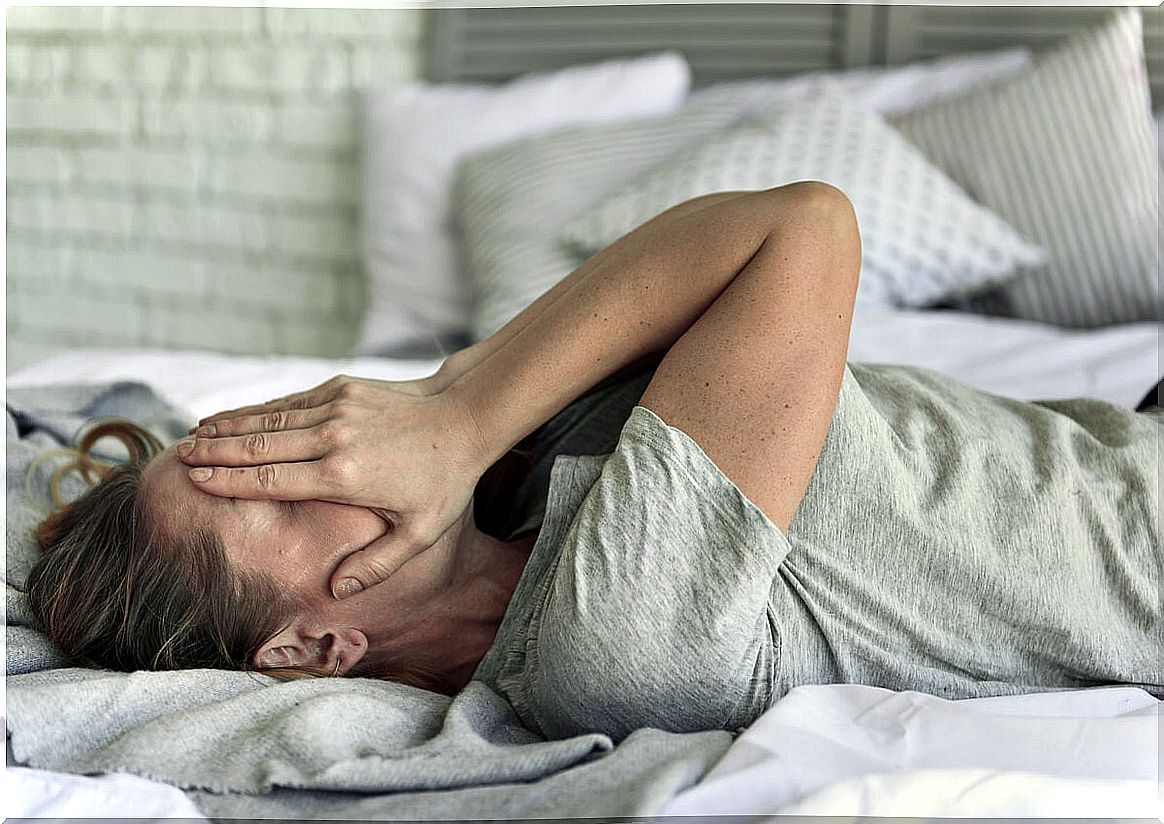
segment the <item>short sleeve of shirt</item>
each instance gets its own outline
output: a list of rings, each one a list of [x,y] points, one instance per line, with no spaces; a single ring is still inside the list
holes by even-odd
[[[557,550],[538,587],[526,645],[524,713],[549,737],[558,738],[598,730],[618,739],[643,726],[682,731],[741,728],[769,704],[779,644],[769,603],[773,580],[790,547],[786,537],[723,473],[694,440],[644,406],[635,405],[623,427],[614,451],[606,456],[559,456],[555,464],[543,529]]]

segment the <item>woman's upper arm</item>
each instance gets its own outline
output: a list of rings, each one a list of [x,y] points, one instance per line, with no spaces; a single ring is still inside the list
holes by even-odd
[[[838,190],[823,185],[793,209],[785,209],[773,217],[773,229],[758,251],[703,315],[676,341],[659,365],[640,403],[693,438],[733,482],[783,530],[787,529],[808,485],[837,400],[846,357],[860,262],[860,239],[851,205]]]

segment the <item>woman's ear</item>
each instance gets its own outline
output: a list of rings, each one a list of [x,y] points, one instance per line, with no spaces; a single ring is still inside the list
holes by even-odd
[[[316,628],[297,623],[292,623],[266,641],[253,656],[252,665],[259,669],[287,667],[308,667],[340,676],[346,675],[368,652],[368,641],[363,632],[355,628],[345,627]]]

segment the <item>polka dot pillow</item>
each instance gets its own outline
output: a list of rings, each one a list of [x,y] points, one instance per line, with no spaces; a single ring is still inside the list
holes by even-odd
[[[821,180],[842,189],[854,205],[862,237],[863,261],[857,300],[865,304],[919,307],[986,290],[1046,263],[1046,254],[991,211],[975,202],[887,123],[844,94],[835,83],[825,82],[817,90],[717,133],[712,139],[674,157],[568,224],[561,239],[591,255],[674,204],[714,191],[768,188],[801,180]]]

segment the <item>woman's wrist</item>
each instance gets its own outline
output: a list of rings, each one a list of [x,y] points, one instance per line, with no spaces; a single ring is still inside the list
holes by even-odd
[[[490,444],[481,425],[479,411],[470,392],[465,391],[465,385],[454,382],[438,393],[449,416],[449,424],[457,434],[457,439],[464,445],[463,453],[466,468],[479,477],[509,449],[507,445]]]
[[[436,372],[422,381],[431,395],[443,392],[455,383],[474,366],[479,359],[476,355],[478,344],[474,344],[454,352],[446,358]]]

